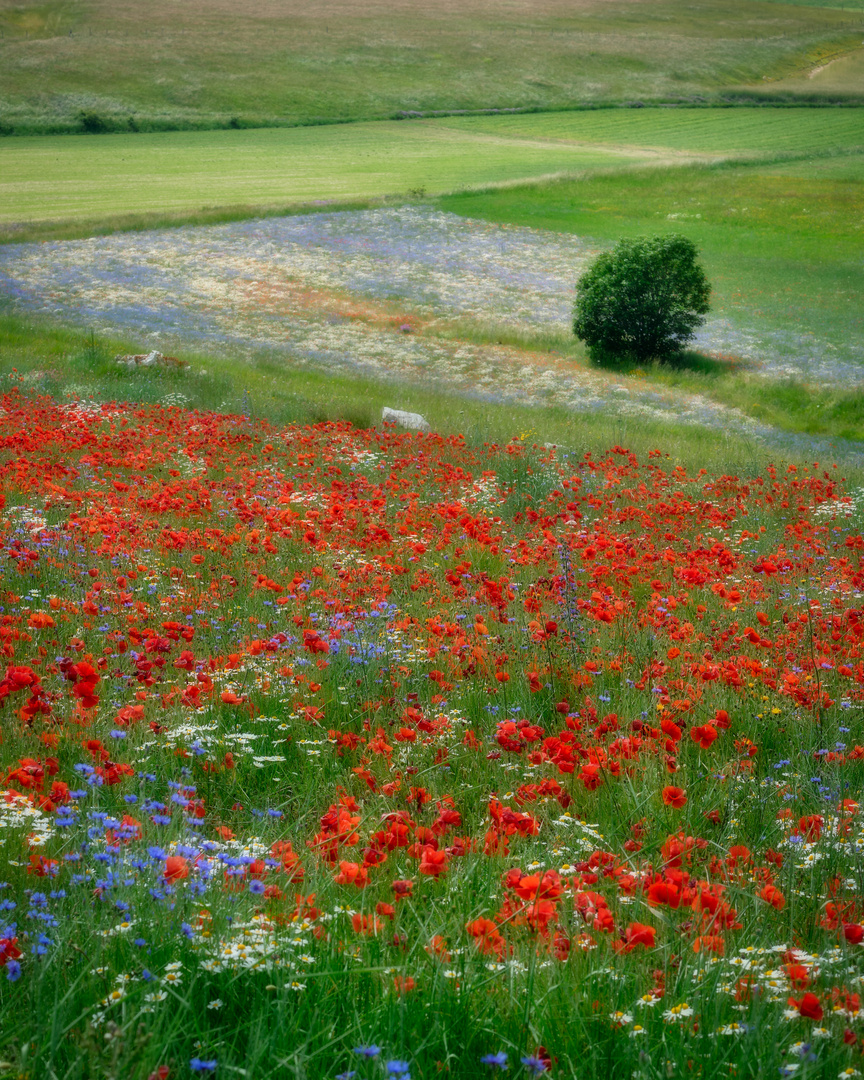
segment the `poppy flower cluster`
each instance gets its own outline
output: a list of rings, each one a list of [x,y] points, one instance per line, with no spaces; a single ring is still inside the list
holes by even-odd
[[[331,986],[364,977],[364,994],[411,1009],[480,992],[521,1016],[543,979],[571,978],[575,986],[615,976],[606,1002],[572,999],[615,1040],[660,1036],[671,1024],[684,1040],[716,1022],[716,1037],[747,1030],[741,1011],[772,1008],[779,1024],[820,1023],[844,1063],[861,1050],[856,962],[864,940],[864,901],[858,868],[864,845],[857,795],[864,777],[864,539],[855,526],[854,501],[833,466],[776,467],[748,477],[689,474],[657,453],[642,462],[620,445],[599,456],[524,444],[469,446],[462,438],[325,424],[283,430],[241,417],[119,404],[88,408],[10,392],[0,408],[0,526],[6,565],[0,613],[4,910],[21,916],[0,929],[0,965],[21,995],[45,976],[47,957],[117,947],[116,964],[130,941],[171,941],[186,969],[165,965],[163,985],[199,986],[217,1028],[233,980],[246,980],[251,997],[285,994],[286,1008],[329,1008]],[[161,999],[138,969],[108,990],[92,975],[96,1025],[113,1023],[113,1002],[136,1000],[157,1019]],[[542,1017],[531,1031],[552,1049],[513,1045],[514,1057],[550,1072],[575,1046]],[[193,1070],[217,1068],[214,1049],[189,1044]],[[498,1067],[507,1054],[493,1047],[481,1061]]]

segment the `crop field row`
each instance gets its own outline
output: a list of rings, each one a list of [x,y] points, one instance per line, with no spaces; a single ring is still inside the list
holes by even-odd
[[[691,153],[701,152],[731,156],[756,152],[763,156],[775,153],[818,154],[840,147],[847,149],[864,146],[864,122],[861,111],[856,109],[835,110],[742,108],[726,109],[649,108],[500,116],[484,116],[441,119],[437,124],[465,132],[479,132],[519,139],[535,138],[604,145],[676,150]]]

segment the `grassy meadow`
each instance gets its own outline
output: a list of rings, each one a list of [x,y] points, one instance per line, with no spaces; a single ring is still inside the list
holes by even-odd
[[[809,163],[832,162],[837,152],[850,153],[864,146],[864,127],[859,109],[834,110],[741,108],[732,110],[660,109],[541,114],[506,117],[467,117],[316,128],[100,136],[16,138],[0,142],[0,237],[22,240],[41,235],[86,235],[88,231],[147,223],[248,216],[321,200],[342,201],[439,193],[554,174],[618,171],[647,163],[673,165],[730,158],[805,156]]]
[[[860,49],[864,13],[858,5],[699,0],[685,5],[669,0],[647,3],[637,0],[534,0],[494,5],[485,0],[424,6],[415,0],[358,5],[347,0],[329,0],[312,8],[297,1],[251,0],[240,8],[223,0],[200,0],[180,6],[171,0],[152,0],[146,5],[100,0],[19,0],[0,8],[0,123],[7,134],[275,125],[389,118],[413,112],[508,108],[570,108],[587,104],[663,100],[681,102],[740,98],[742,94],[804,96],[824,101],[857,100],[864,92],[857,66],[834,84],[806,79],[811,70]]]
[[[0,1076],[25,1080],[467,1080],[548,1075],[566,1080],[841,1080],[864,1074],[864,610],[864,88],[862,4],[811,0],[548,0],[355,2],[20,0],[0,7],[0,707]],[[706,336],[672,365],[597,369],[569,330],[571,288],[589,260],[620,236],[682,232],[697,244],[715,295]],[[429,432],[382,425],[384,406],[422,413]],[[129,362],[154,348],[177,354],[162,366]],[[501,109],[519,114],[413,116]]]
[[[713,288],[715,314],[781,345],[790,355],[806,352],[861,368],[862,319],[860,254],[862,211],[861,165],[864,130],[859,109],[652,109],[437,119],[313,128],[12,139],[1,143],[4,240],[89,236],[125,228],[240,219],[253,215],[412,201],[477,219],[580,235],[606,245],[620,236],[667,230],[686,232],[700,248]],[[808,378],[799,368],[768,378],[735,361],[734,347],[729,356],[693,357],[681,368],[636,373],[661,389],[699,394],[786,431],[860,439],[864,433],[861,395],[855,380]],[[517,341],[492,320],[473,319],[428,331],[481,343],[508,340],[520,348],[557,354],[585,368],[587,359],[564,325],[551,336],[548,327],[522,330]]]
[[[18,238],[31,222],[79,220],[93,226],[107,219],[149,214],[180,221],[201,214],[234,212],[238,217],[299,204],[440,193],[464,186],[512,181],[523,177],[615,167],[648,160],[657,153],[635,147],[609,148],[592,142],[488,134],[441,126],[435,120],[308,128],[100,136],[20,138],[0,143],[2,218],[9,238]]]

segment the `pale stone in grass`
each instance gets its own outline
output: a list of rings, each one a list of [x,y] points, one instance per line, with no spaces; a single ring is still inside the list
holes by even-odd
[[[134,354],[119,355],[115,357],[115,362],[131,367],[144,367],[157,366],[183,368],[188,366],[188,362],[179,359],[173,356],[167,356],[155,350],[147,354]]]
[[[429,431],[430,429],[429,425],[425,418],[420,414],[384,407],[382,411],[382,422],[387,423],[392,423],[410,430]]]

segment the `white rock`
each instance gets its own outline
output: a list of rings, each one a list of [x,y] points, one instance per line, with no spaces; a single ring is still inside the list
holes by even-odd
[[[425,418],[420,414],[384,407],[382,411],[382,421],[386,423],[393,423],[401,427],[412,430],[429,431],[430,427]]]

